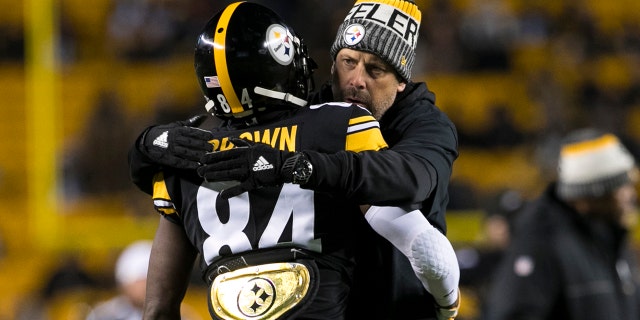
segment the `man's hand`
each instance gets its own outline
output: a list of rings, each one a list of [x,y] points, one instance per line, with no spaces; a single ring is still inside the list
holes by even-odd
[[[199,166],[198,162],[203,155],[212,150],[212,146],[208,141],[213,139],[212,132],[197,128],[205,121],[207,116],[203,114],[191,118],[185,121],[179,121],[164,125],[153,126],[146,129],[138,143],[137,148],[147,157],[156,164],[179,169],[195,169]]]
[[[267,144],[257,143],[253,143],[249,141],[240,139],[231,139],[230,141],[237,147],[227,150],[208,153],[199,160],[203,164],[197,170],[198,174],[206,180],[211,182],[228,181],[240,181],[240,184],[222,191],[221,196],[226,199],[236,196],[244,192],[259,188],[265,186],[271,186],[282,184],[284,180],[281,173],[281,169],[286,159],[292,155],[292,152],[282,151],[273,148]]]

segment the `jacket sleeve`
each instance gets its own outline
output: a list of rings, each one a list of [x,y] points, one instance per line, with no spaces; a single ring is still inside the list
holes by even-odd
[[[425,113],[418,115],[399,117],[403,122],[394,124],[390,127],[402,129],[384,135],[391,148],[381,152],[367,151],[357,153],[343,151],[332,154],[325,154],[304,150],[314,167],[314,172],[309,182],[301,187],[319,191],[338,192],[362,204],[371,204],[381,206],[393,205],[417,209],[416,205],[424,201],[438,188],[446,190],[451,175],[453,162],[457,157],[457,134],[452,124],[446,119]]]

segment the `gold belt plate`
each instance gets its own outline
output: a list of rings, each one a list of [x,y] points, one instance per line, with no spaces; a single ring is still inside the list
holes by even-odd
[[[224,319],[258,319],[263,320],[276,319],[298,304],[307,293],[310,285],[310,272],[304,264],[291,262],[285,263],[275,263],[246,267],[218,275],[212,282],[210,290],[210,299],[212,310],[217,317]]]

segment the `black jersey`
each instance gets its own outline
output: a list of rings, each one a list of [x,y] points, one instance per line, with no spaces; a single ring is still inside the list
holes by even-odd
[[[302,189],[297,185],[288,183],[274,187],[263,187],[226,200],[218,196],[225,183],[206,182],[194,172],[166,170],[155,176],[153,198],[156,209],[172,222],[182,225],[190,241],[200,252],[205,264],[209,265],[217,259],[254,250],[288,246],[295,246],[348,261],[351,257],[355,236],[353,226],[364,218],[357,205],[342,196]],[[263,125],[254,126],[240,130],[220,128],[213,131],[215,138],[211,141],[215,151],[233,148],[230,138],[241,138],[270,145],[275,148],[292,152],[298,150],[316,150],[329,153],[344,150],[356,152],[367,150],[379,150],[387,147],[379,129],[378,123],[367,110],[355,105],[340,103],[331,103],[300,108],[291,117]],[[255,165],[269,165],[267,162]]]

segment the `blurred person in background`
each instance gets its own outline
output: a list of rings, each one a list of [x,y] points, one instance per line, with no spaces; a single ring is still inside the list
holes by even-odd
[[[129,61],[139,61],[163,59],[169,57],[178,46],[183,27],[180,17],[182,8],[176,5],[177,1],[135,0],[113,0],[113,9],[107,18],[106,37],[109,42],[109,47],[119,58]]]
[[[507,189],[498,193],[489,203],[485,205],[480,239],[468,245],[461,245],[456,248],[456,253],[460,266],[460,286],[466,301],[464,310],[463,319],[483,319],[483,313],[486,308],[486,299],[491,282],[492,276],[510,242],[511,222],[518,212],[523,204],[522,196],[517,190]]]
[[[151,240],[139,240],[129,245],[122,251],[117,260],[115,267],[115,278],[119,294],[107,301],[102,302],[95,306],[88,316],[86,320],[137,320],[142,319],[142,313],[146,290],[148,267],[152,244]]]
[[[590,128],[573,131],[563,139],[560,150],[557,181],[550,183],[544,193],[535,201],[527,204],[516,218],[509,247],[495,274],[488,299],[487,320],[547,319],[590,320],[629,320],[640,319],[640,272],[628,233],[637,219],[637,198],[636,187],[638,172],[634,158],[615,135]]]
[[[78,135],[67,142],[68,146],[63,151],[62,165],[63,175],[63,191],[66,200],[72,202],[85,197],[103,197],[107,195],[126,194],[132,189],[127,175],[126,164],[121,159],[126,156],[127,150],[124,142],[131,139],[130,129],[133,123],[127,116],[126,107],[118,91],[112,88],[103,88],[97,95],[88,118]],[[111,167],[114,171],[104,172],[94,169],[98,167]],[[119,130],[113,130],[113,123],[118,123]]]
[[[149,264],[152,246],[152,240],[138,240],[128,245],[119,255],[115,265],[114,273],[118,294],[108,300],[97,303],[90,311],[87,315],[86,320],[139,320],[143,318],[143,308],[146,295],[146,289],[148,276]],[[183,303],[181,307],[181,319],[190,320],[200,320],[201,318],[191,305]]]

